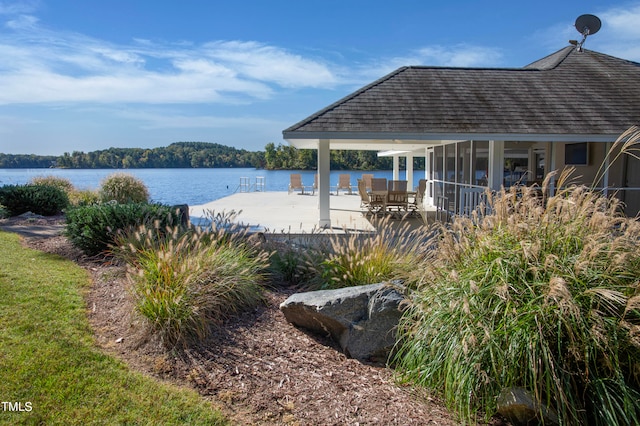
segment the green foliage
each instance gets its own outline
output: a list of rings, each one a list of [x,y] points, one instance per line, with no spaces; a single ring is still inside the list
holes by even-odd
[[[195,228],[185,232],[177,227],[166,233],[157,224],[153,227],[143,226],[133,232],[121,234],[118,239],[117,254],[130,265],[130,274],[136,311],[145,319],[150,333],[158,338],[168,347],[188,344],[206,336],[212,328],[239,311],[254,307],[262,301],[262,290],[263,274],[267,266],[268,255],[257,250],[238,234],[229,237],[227,230],[205,231]]]
[[[72,191],[69,195],[70,203],[74,206],[84,206],[98,204],[102,201],[101,200],[100,193],[95,190],[85,189],[87,190],[76,190]]]
[[[423,229],[410,230],[407,223],[400,225],[394,224],[390,219],[383,219],[376,227],[379,231],[373,235],[363,234],[331,234],[328,244],[305,250],[301,254],[305,259],[305,264],[301,269],[308,280],[307,285],[313,288],[330,289],[377,283],[390,280],[398,280],[407,281],[411,279],[412,272],[425,254],[425,250],[430,233]]]
[[[74,246],[79,248],[89,255],[96,255],[108,250],[113,243],[118,231],[122,230],[127,231],[138,227],[143,224],[158,222],[162,229],[180,223],[177,211],[165,205],[140,203],[126,204],[109,203],[72,207],[66,213],[66,228],[65,233]]]
[[[293,170],[315,170],[317,166],[317,151],[310,149],[297,149],[288,145],[267,143],[264,151],[253,152],[213,143],[199,142],[177,142],[168,146],[150,149],[134,148],[112,148],[85,153],[80,151],[68,152],[59,157],[27,155],[10,155],[0,154],[0,168],[48,168],[53,166],[63,168],[99,168],[112,169],[135,168],[187,168],[250,167],[274,170],[284,169]],[[388,170],[392,168],[392,157],[378,157],[375,151],[332,150],[330,155],[331,170]],[[424,158],[417,156],[414,160],[414,170],[424,170]],[[401,167],[405,167],[401,158]]]
[[[317,151],[308,149],[297,149],[288,145],[270,143],[265,146],[264,162],[264,168],[274,170],[313,170],[317,169]],[[392,157],[378,157],[375,151],[332,150],[330,153],[331,170],[388,170],[392,168]],[[416,157],[414,160],[414,170],[424,169],[424,158]]]
[[[113,148],[85,153],[78,151],[67,153],[57,159],[57,167],[70,168],[111,168],[115,169],[130,168],[194,168],[217,167],[261,167],[263,162],[262,153],[248,151],[213,143],[197,142],[178,142],[165,147],[160,147],[151,149],[133,148]]]
[[[31,403],[32,411],[12,412],[6,409],[0,413],[0,424],[7,425],[138,424],[142,423],[169,425],[200,424],[220,425],[226,423],[222,415],[195,392],[169,385],[131,371],[122,363],[96,348],[93,334],[86,315],[86,306],[83,294],[90,285],[90,279],[86,272],[72,262],[53,255],[24,248],[15,234],[0,232],[0,328],[2,332],[0,340],[0,394],[4,401]]]
[[[65,192],[57,187],[43,184],[44,185],[7,185],[0,188],[0,205],[3,205],[10,216],[16,216],[30,211],[35,214],[47,216],[55,215],[60,213],[69,205],[69,200]]]
[[[410,309],[406,312],[401,325],[402,344],[396,359],[404,377],[441,393],[449,405],[467,422],[473,422],[477,413],[494,414],[500,390],[515,386],[524,388],[536,396],[542,413],[543,404],[558,414],[561,424],[623,425],[640,423],[640,249],[640,223],[621,215],[619,202],[582,187],[567,187],[565,174],[558,180],[558,187],[566,187],[547,199],[547,183],[541,188],[514,188],[487,195],[490,214],[456,218],[451,227],[442,229],[437,245],[421,266]]]
[[[57,157],[53,156],[42,156],[31,154],[8,154],[0,153],[0,168],[48,168],[56,166]]]
[[[104,202],[109,202],[114,201],[118,203],[146,203],[149,199],[149,193],[145,184],[139,179],[129,174],[123,173],[114,173],[104,178],[101,183],[100,192],[100,196]]]

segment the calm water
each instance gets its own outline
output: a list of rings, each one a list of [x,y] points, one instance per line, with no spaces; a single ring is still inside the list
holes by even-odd
[[[265,191],[286,191],[289,183],[289,176],[292,171],[270,171],[248,168],[232,169],[130,169],[124,170],[102,169],[0,169],[0,186],[11,184],[24,184],[34,177],[43,176],[55,176],[67,178],[79,189],[97,189],[102,179],[111,174],[118,172],[124,172],[135,176],[143,181],[147,186],[153,201],[171,205],[178,204],[200,205],[235,193],[238,189],[241,177],[248,177],[251,185],[255,185],[257,177],[264,177]],[[340,173],[350,173],[352,185],[356,185],[357,179],[361,177],[363,171],[331,171],[331,185],[336,185]],[[309,186],[313,184],[315,171],[295,171],[303,175],[303,183]],[[392,171],[363,172],[372,173],[377,177],[392,178]],[[424,175],[424,171],[414,171],[414,188]],[[399,177],[404,178],[402,170]]]

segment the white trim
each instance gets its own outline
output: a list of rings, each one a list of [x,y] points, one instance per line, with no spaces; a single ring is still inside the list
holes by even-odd
[[[534,142],[544,141],[565,142],[582,142],[586,141],[593,142],[612,142],[616,140],[621,132],[606,134],[561,134],[545,133],[541,134],[531,133],[464,133],[453,132],[449,133],[439,132],[430,133],[366,132],[322,132],[284,131],[283,138],[293,145],[306,141],[330,138],[333,143],[351,143],[355,145],[369,143],[374,145],[385,144],[398,147],[407,144],[415,144],[419,145],[428,144],[438,145],[438,144],[468,140],[496,140]]]

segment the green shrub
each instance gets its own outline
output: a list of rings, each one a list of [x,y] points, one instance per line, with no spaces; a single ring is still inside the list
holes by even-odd
[[[540,192],[534,188],[504,190],[489,197],[490,213],[484,217],[456,218],[450,229],[443,228],[437,246],[421,267],[421,277],[412,296],[412,306],[406,311],[401,324],[402,343],[396,359],[403,377],[440,392],[465,422],[474,422],[476,413],[484,412],[488,417],[495,412],[497,395],[509,387],[523,387],[537,398],[537,403],[554,411],[562,424],[622,425],[640,423],[640,249],[640,222],[621,216],[619,202],[582,187],[566,187],[543,203]],[[557,186],[564,187],[568,176],[561,176]],[[546,183],[541,194],[547,197]]]
[[[100,196],[104,202],[108,202],[115,201],[122,204],[129,203],[145,203],[149,201],[149,195],[147,187],[142,181],[131,175],[124,173],[115,173],[108,176],[102,180],[100,190]]]
[[[130,274],[136,311],[144,318],[152,335],[158,337],[168,348],[180,344],[185,345],[208,334],[212,327],[218,325],[228,317],[244,309],[256,306],[262,299],[263,272],[267,266],[268,254],[253,249],[251,245],[236,238],[225,238],[224,232],[213,233],[193,228],[187,232],[175,227],[171,232],[162,232],[159,227],[143,226],[133,233],[123,233],[118,239],[120,245],[117,252],[131,265]]]
[[[43,184],[44,185],[7,185],[0,188],[0,203],[8,212],[10,216],[16,216],[30,211],[35,214],[50,216],[61,213],[68,205],[69,201],[65,192],[57,187]]]
[[[178,212],[170,207],[159,204],[148,204],[144,203],[126,204],[107,203],[96,205],[79,206],[68,209],[66,213],[66,227],[65,232],[71,243],[89,255],[95,255],[107,251],[113,243],[119,230],[129,230],[134,229],[145,223],[153,223],[157,221],[162,230],[179,222]]]

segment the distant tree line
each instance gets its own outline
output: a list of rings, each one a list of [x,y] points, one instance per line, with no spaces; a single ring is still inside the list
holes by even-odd
[[[112,148],[85,153],[81,151],[66,152],[61,156],[48,156],[0,154],[0,168],[62,168],[81,169],[103,168],[112,169],[145,168],[241,168],[248,167],[272,170],[315,170],[317,166],[317,151],[310,149],[297,149],[288,145],[269,143],[265,146],[265,151],[249,151],[214,143],[200,142],[177,142],[168,146],[149,149],[141,148]],[[388,170],[392,168],[392,157],[378,157],[375,151],[332,150],[330,160],[332,170]],[[424,168],[424,158],[417,157],[413,168],[419,169]]]
[[[19,154],[6,154],[0,153],[0,168],[45,168],[56,167],[58,157],[54,156],[40,156],[32,154],[27,155]]]
[[[116,169],[139,168],[197,168],[242,167],[258,167],[262,161],[260,153],[226,146],[214,143],[198,142],[178,142],[165,147],[148,149],[140,148],[112,148],[87,153],[75,151],[70,154],[66,152],[57,159],[57,167],[64,168],[111,168]]]

